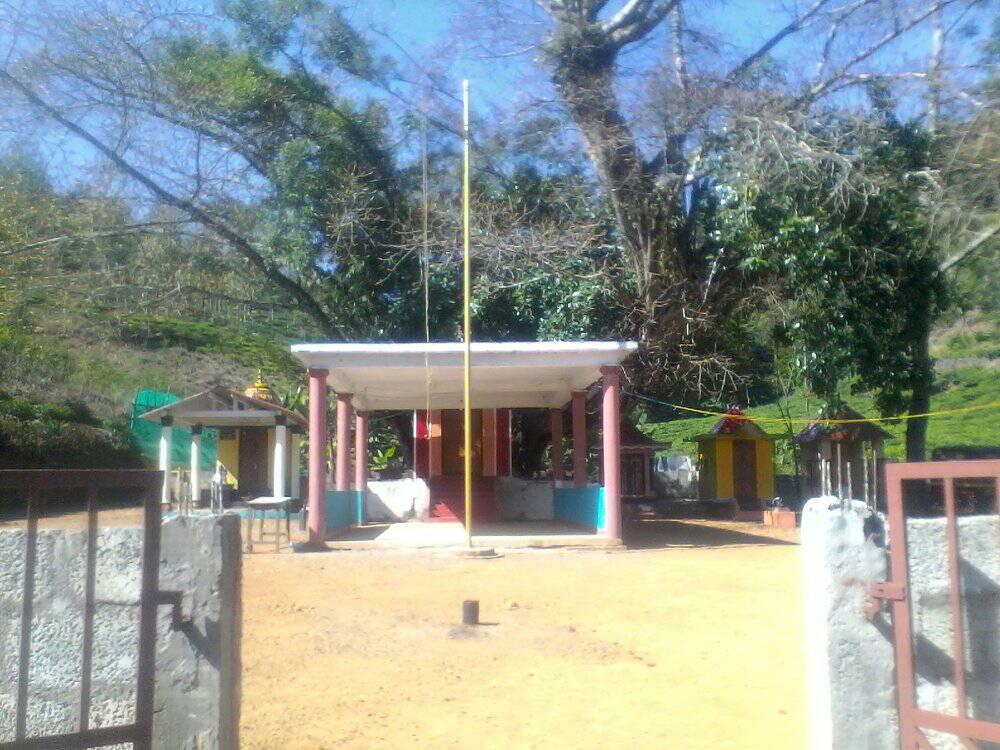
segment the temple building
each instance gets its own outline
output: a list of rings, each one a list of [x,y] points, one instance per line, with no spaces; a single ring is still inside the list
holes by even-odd
[[[257,380],[244,391],[223,387],[216,387],[144,413],[140,418],[161,424],[159,468],[166,472],[162,495],[164,505],[177,502],[169,461],[172,447],[173,427],[182,426],[190,429],[192,459],[187,477],[195,504],[199,505],[208,489],[211,475],[201,469],[198,458],[202,431],[208,427],[218,430],[217,456],[225,472],[225,482],[236,499],[247,500],[262,496],[300,498],[300,440],[305,430],[306,420],[297,412],[284,408],[274,390],[259,375]]]
[[[463,383],[464,345],[460,343],[380,344],[315,343],[294,345],[291,352],[307,367],[309,380],[309,456],[308,527],[311,542],[322,542],[344,527],[363,523],[375,514],[391,520],[465,521]],[[620,540],[621,468],[620,422],[621,364],[638,346],[633,342],[472,343],[472,521],[560,521],[593,531]],[[402,410],[414,412],[413,477],[389,482],[371,482],[368,473],[368,428],[373,412]],[[548,410],[553,428],[552,475],[544,481],[511,477],[511,411],[524,408]],[[589,481],[586,412],[588,390],[599,381],[602,418],[601,459],[602,484]],[[326,406],[329,390],[336,392],[336,450],[332,483],[328,479],[325,449],[329,438]],[[562,428],[566,410],[570,413],[572,452],[570,473],[563,451]]]

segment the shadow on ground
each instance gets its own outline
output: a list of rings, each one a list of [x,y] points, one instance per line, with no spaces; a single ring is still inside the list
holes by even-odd
[[[703,520],[641,519],[626,522],[623,529],[623,543],[629,549],[659,549],[675,547],[721,547],[739,545],[797,545],[797,533],[776,531],[757,524]]]

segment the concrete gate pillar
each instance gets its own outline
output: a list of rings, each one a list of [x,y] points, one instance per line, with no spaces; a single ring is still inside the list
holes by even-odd
[[[300,449],[300,428],[292,427],[289,444],[290,460],[290,469],[289,496],[295,499],[301,498],[300,473],[301,466]]]
[[[191,502],[189,510],[197,508],[200,498],[200,451],[202,439],[202,425],[198,424],[192,426],[191,431],[192,435],[190,453],[190,482]]]
[[[286,497],[286,458],[287,436],[286,418],[282,415],[275,417],[275,432],[273,454],[272,483],[272,497],[277,498]]]

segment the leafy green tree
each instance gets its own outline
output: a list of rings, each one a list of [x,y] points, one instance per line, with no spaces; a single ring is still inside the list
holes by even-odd
[[[759,273],[772,276],[784,317],[775,327],[775,345],[791,347],[812,391],[835,406],[848,382],[854,392],[872,392],[883,415],[928,413],[935,378],[928,345],[931,328],[948,304],[948,288],[940,271],[937,249],[929,243],[921,183],[911,176],[933,161],[934,138],[914,124],[888,122],[876,132],[889,137],[855,145],[872,180],[872,192],[848,192],[840,204],[822,200],[831,187],[820,184],[818,190],[802,188],[781,194],[762,192],[735,210],[741,215],[739,240],[751,251],[745,261]],[[926,419],[908,420],[906,435],[908,460],[923,460],[926,442]]]

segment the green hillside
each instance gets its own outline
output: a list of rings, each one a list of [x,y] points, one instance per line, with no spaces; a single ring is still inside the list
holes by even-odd
[[[134,315],[123,318],[94,316],[84,325],[69,326],[58,316],[46,316],[36,309],[30,335],[0,323],[0,446],[0,467],[129,467],[143,463],[128,427],[131,402],[139,388],[150,388],[184,396],[218,384],[239,387],[250,382],[260,368],[281,393],[295,388],[301,382],[298,365],[288,352],[288,341],[280,335],[160,316]]]
[[[932,401],[932,411],[943,411],[1000,402],[1000,371],[987,367],[968,367],[938,374],[938,390]],[[1000,431],[997,427],[1000,412],[998,408],[959,414],[942,415],[930,419],[928,431],[928,452],[947,446],[1000,446]],[[639,426],[657,441],[670,442],[675,450],[691,453],[695,448],[690,438],[709,430],[716,420],[712,416],[646,423]],[[760,418],[784,418],[789,415],[793,420],[792,432],[796,432],[804,426],[803,419],[816,416],[819,405],[817,400],[798,392],[781,404],[774,403],[748,409],[748,414]],[[898,421],[882,424],[896,439],[886,442],[886,453],[891,459],[901,460],[904,455],[904,422]],[[864,395],[847,397],[847,401],[853,408],[867,416],[878,416],[871,399]],[[779,440],[776,446],[781,471],[791,470],[791,456],[787,440]],[[769,422],[761,425],[768,433],[787,437],[790,431],[786,423]]]

